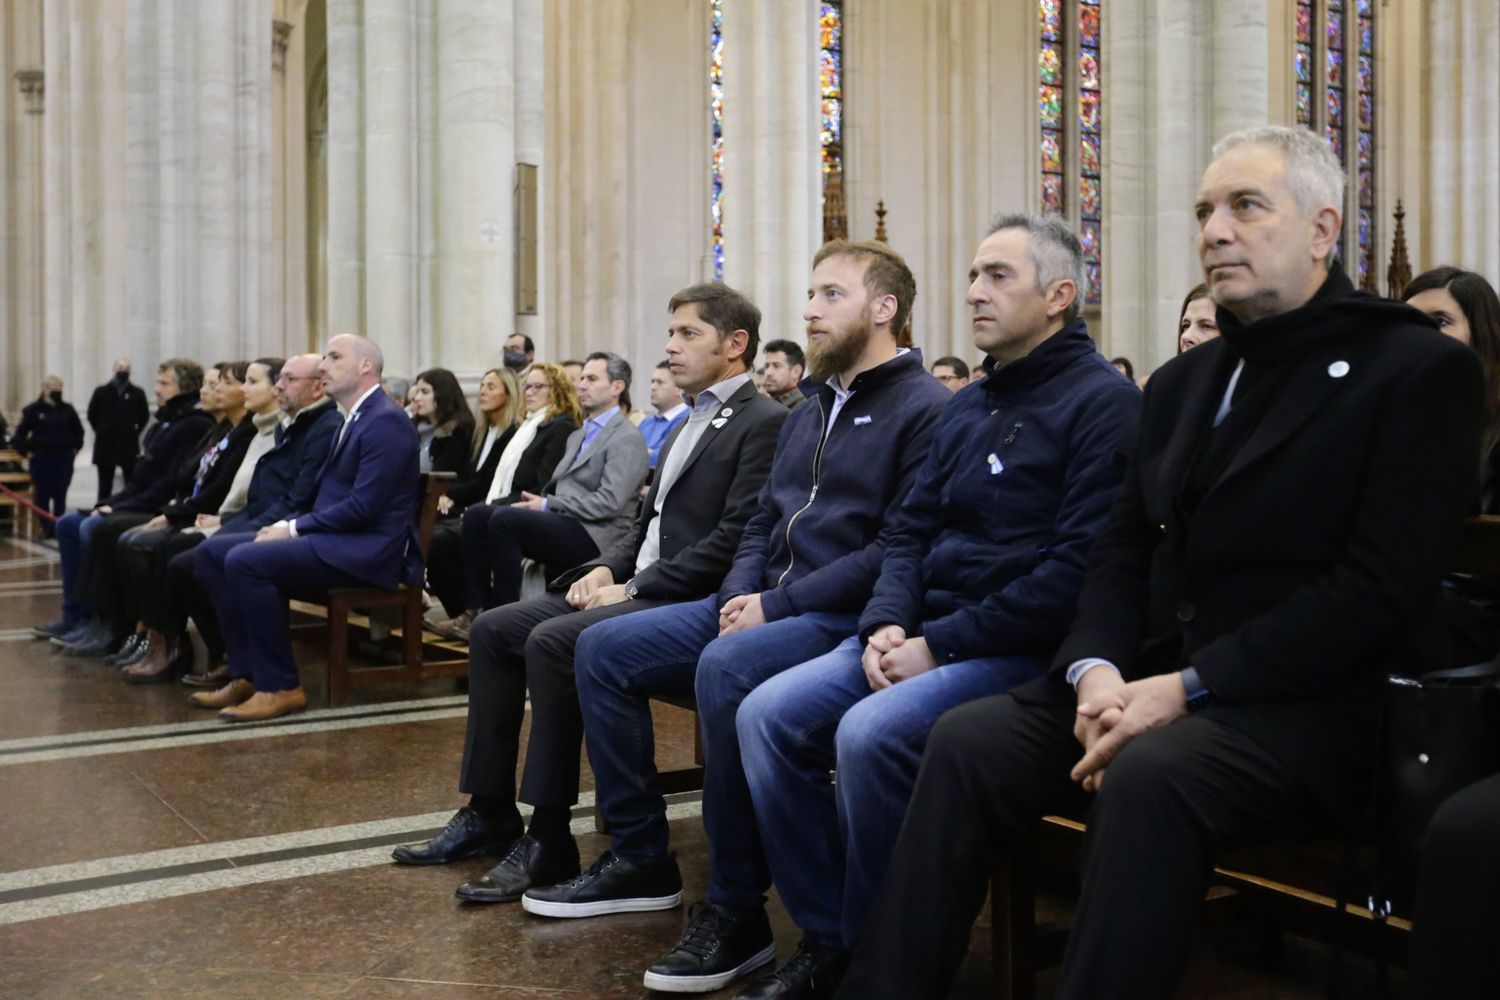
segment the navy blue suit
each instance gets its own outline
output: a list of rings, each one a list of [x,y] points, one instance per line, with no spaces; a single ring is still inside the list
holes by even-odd
[[[420,502],[417,431],[403,410],[378,389],[357,406],[319,475],[319,487],[310,512],[293,518],[296,538],[251,544],[254,534],[219,534],[198,548],[198,576],[218,610],[232,675],[252,679],[258,691],[284,691],[300,684],[291,645],[287,599],[288,593],[314,593],[337,587],[372,586],[391,588],[420,581],[422,568],[415,528]]]

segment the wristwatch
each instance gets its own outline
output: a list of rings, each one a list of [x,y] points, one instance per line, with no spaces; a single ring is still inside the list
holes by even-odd
[[[624,593],[626,598],[632,600],[636,599],[638,595],[638,591],[634,580],[626,582]]]
[[[1213,692],[1203,684],[1197,670],[1191,666],[1181,670],[1181,676],[1186,696],[1186,707],[1191,714],[1211,705],[1214,701]]]

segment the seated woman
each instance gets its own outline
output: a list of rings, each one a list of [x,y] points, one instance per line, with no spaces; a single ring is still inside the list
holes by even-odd
[[[475,426],[457,379],[451,371],[439,367],[419,373],[411,387],[408,405],[419,433],[420,447],[420,472],[425,473],[436,471],[459,474],[463,472]]]
[[[1179,316],[1177,353],[1181,354],[1219,336],[1216,314],[1217,307],[1211,297],[1205,284],[1199,284],[1189,292],[1183,302]]]
[[[127,683],[164,683],[191,666],[192,648],[185,640],[186,620],[193,595],[170,578],[167,568],[172,558],[197,546],[218,523],[244,507],[257,462],[274,447],[281,414],[275,387],[283,363],[281,358],[261,358],[246,365],[238,403],[245,416],[226,440],[226,452],[210,478],[194,496],[163,511],[164,524],[154,522],[122,537],[120,560],[124,582],[146,632],[138,654],[118,664]]]
[[[450,618],[462,610],[463,583],[459,516],[468,507],[485,499],[502,455],[515,434],[521,409],[521,392],[515,375],[506,368],[488,370],[480,381],[476,423],[484,432],[476,432],[468,460],[462,473],[438,501],[439,518],[429,545],[428,571],[428,590],[441,601]]]
[[[571,378],[561,365],[540,362],[529,369],[522,384],[523,400],[527,415],[503,451],[482,504],[475,503],[465,512],[464,519],[485,516],[485,506],[503,506],[519,501],[523,492],[540,493],[562,459],[568,437],[583,424],[582,410]],[[429,548],[429,575],[440,562],[439,575],[455,572],[459,581],[456,595],[438,594],[451,618],[429,626],[440,635],[466,642],[474,614],[464,608],[462,539],[458,545]]]
[[[1403,291],[1402,300],[1433,318],[1442,332],[1472,347],[1481,362],[1485,389],[1484,425],[1479,459],[1479,493],[1471,514],[1500,515],[1500,296],[1482,275],[1450,266],[1440,266],[1418,275]],[[1463,574],[1451,574],[1444,580],[1445,594],[1444,608],[1449,632],[1451,661],[1456,667],[1490,659],[1500,652],[1500,580]]]

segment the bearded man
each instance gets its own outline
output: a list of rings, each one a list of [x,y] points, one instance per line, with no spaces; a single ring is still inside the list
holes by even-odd
[[[802,387],[812,400],[787,417],[768,479],[719,593],[703,600],[655,609],[592,625],[577,640],[575,670],[598,806],[614,844],[584,875],[558,886],[531,889],[521,898],[525,910],[548,917],[575,917],[675,907],[681,903],[681,877],[669,847],[665,802],[656,784],[649,698],[692,695],[696,686],[707,766],[703,806],[713,867],[708,906],[700,907],[676,948],[645,972],[645,986],[674,991],[712,991],[775,957],[763,899],[771,881],[741,760],[734,719],[739,702],[765,679],[833,648],[854,631],[880,570],[888,512],[898,509],[933,441],[938,412],[953,396],[925,370],[919,350],[897,347],[915,296],[915,280],[902,258],[884,244],[835,241],[817,252],[805,315],[811,378]]]

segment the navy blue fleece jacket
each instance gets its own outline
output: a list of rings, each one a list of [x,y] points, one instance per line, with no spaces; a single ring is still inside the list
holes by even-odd
[[[849,387],[851,394],[826,435],[825,430],[836,397],[831,386],[807,380],[799,386],[809,401],[792,412],[782,427],[772,468],[720,592],[720,604],[737,595],[760,593],[762,612],[768,622],[812,611],[858,612],[868,599],[881,562],[883,545],[878,538],[889,514],[900,504],[931,444],[937,415],[953,395],[924,369],[920,351],[913,349],[857,376]]]
[[[984,381],[960,391],[941,417],[932,449],[885,538],[885,554],[874,592],[859,621],[862,639],[884,624],[899,625],[910,635],[922,634],[938,664],[1005,654],[1051,655],[1066,634],[1082,584],[1088,551],[1103,528],[1134,443],[1142,393],[1098,353],[1081,319],[1059,331],[1023,358],[991,371]]]

